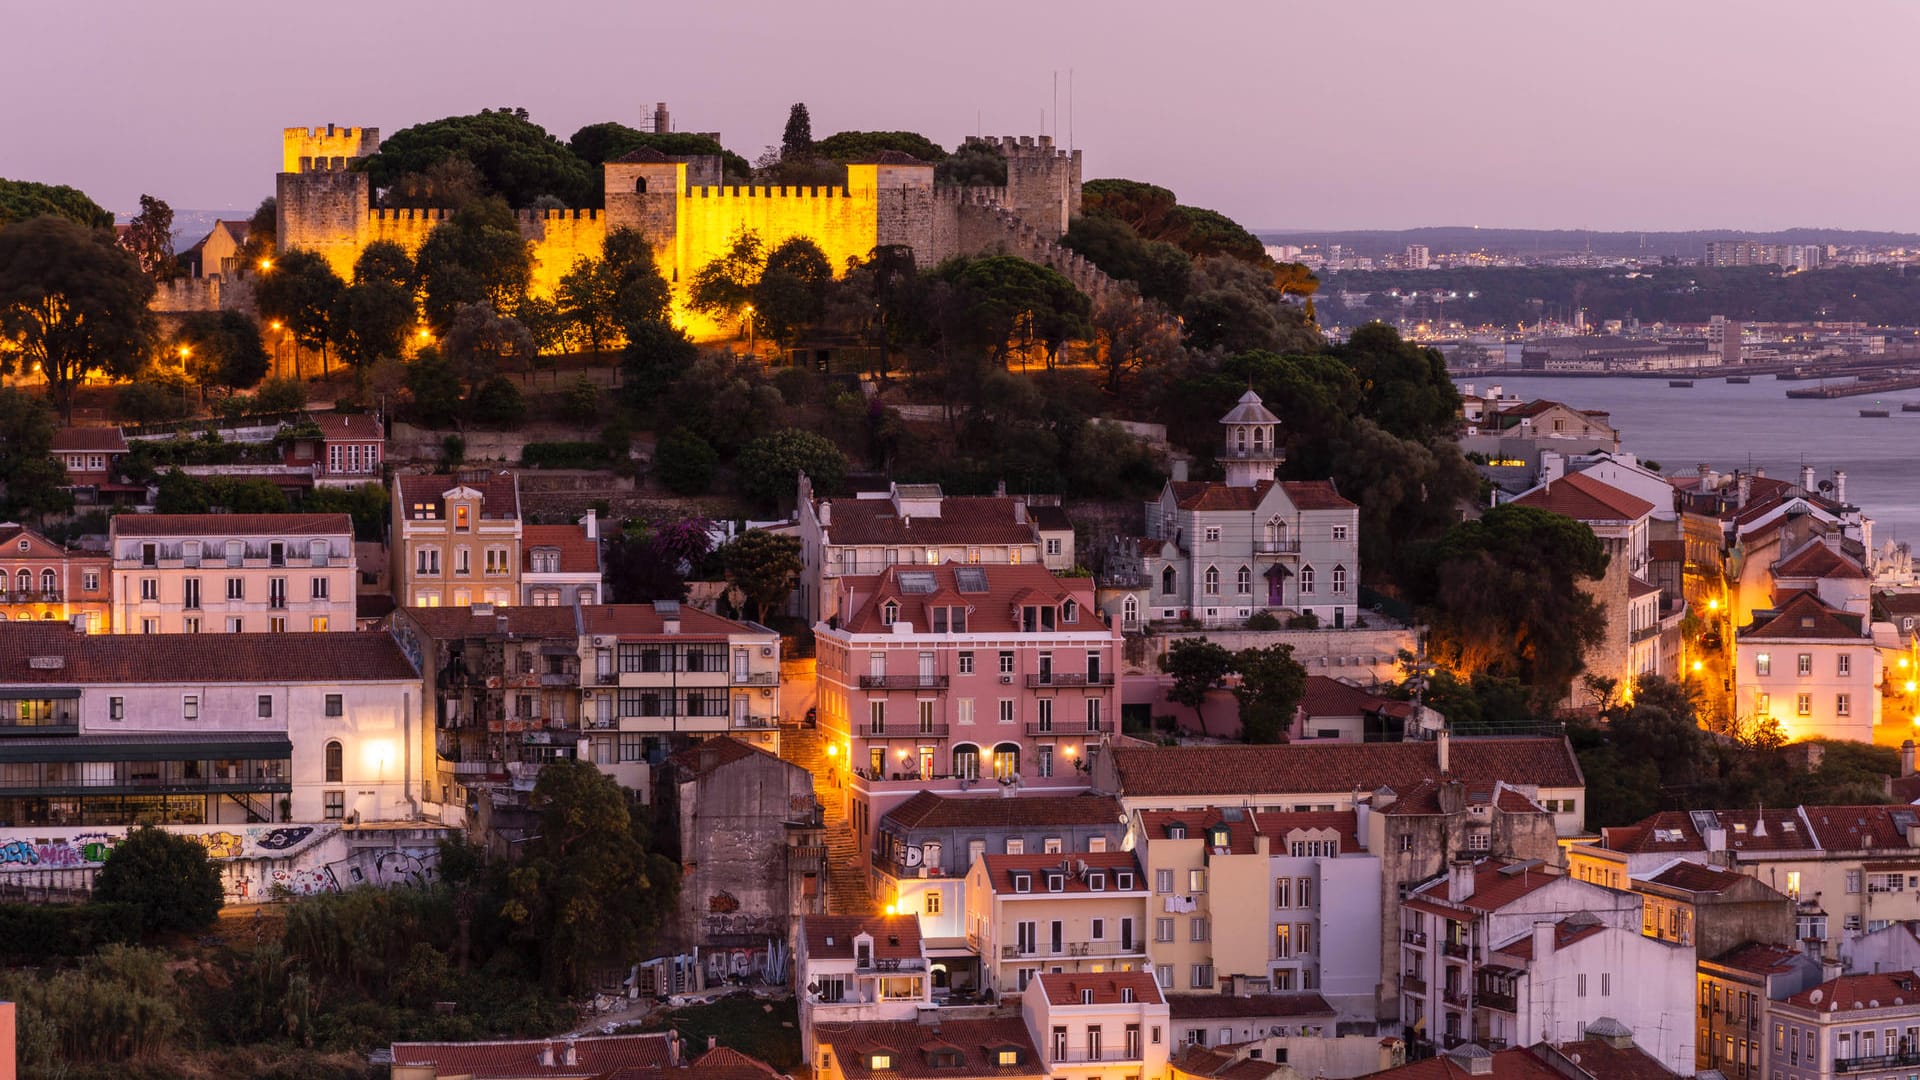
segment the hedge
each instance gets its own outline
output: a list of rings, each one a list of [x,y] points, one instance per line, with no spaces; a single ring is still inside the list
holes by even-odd
[[[609,463],[607,447],[601,442],[533,442],[525,445],[522,451],[521,463],[524,467],[539,469],[605,469]]]

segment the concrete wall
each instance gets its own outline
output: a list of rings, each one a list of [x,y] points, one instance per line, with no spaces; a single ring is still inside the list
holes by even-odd
[[[754,754],[678,783],[675,798],[683,874],[674,941],[683,948],[722,941],[731,945],[748,936],[785,940],[793,916],[823,913],[825,892],[824,859],[816,857],[808,867],[804,849],[790,848],[788,821],[809,819],[816,804],[808,771],[767,754]],[[809,901],[795,885],[794,875],[810,871],[816,875],[817,891]]]

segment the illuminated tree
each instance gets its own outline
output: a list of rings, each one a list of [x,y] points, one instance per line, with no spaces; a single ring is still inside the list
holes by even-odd
[[[175,276],[177,270],[172,232],[174,214],[167,202],[143,193],[140,197],[140,212],[130,220],[120,244],[136,258],[143,270],[158,282]]]
[[[128,377],[138,369],[154,336],[154,326],[147,307],[155,285],[131,256],[116,246],[110,231],[89,229],[62,217],[42,216],[0,229],[0,338],[10,339],[14,348],[0,351],[0,370],[44,376],[55,404],[64,418],[71,421],[73,391],[88,371],[97,370]]]

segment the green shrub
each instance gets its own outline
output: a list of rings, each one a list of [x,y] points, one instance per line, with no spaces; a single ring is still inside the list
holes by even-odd
[[[1318,629],[1320,625],[1319,618],[1314,612],[1308,611],[1288,618],[1287,629],[1310,630]]]
[[[1267,631],[1280,629],[1280,622],[1277,616],[1268,611],[1258,611],[1248,618],[1246,625],[1247,630]]]
[[[710,489],[718,456],[715,450],[699,435],[683,428],[676,428],[661,439],[656,449],[655,468],[663,484],[677,494],[690,496],[704,494]]]
[[[136,424],[157,423],[185,418],[191,412],[189,402],[177,389],[150,382],[131,382],[116,393],[115,410],[119,417]]]
[[[298,379],[277,377],[263,380],[256,389],[251,399],[253,412],[261,414],[291,412],[303,409],[307,403],[307,388],[305,382]]]
[[[608,463],[606,447],[597,442],[535,442],[526,444],[522,451],[521,463],[524,467],[536,469],[603,469]]]
[[[55,957],[72,957],[89,955],[107,944],[137,944],[143,925],[141,910],[134,904],[99,901],[74,905],[0,904],[0,960],[10,965],[33,964]]]
[[[479,423],[505,428],[517,427],[526,414],[526,404],[519,388],[512,380],[504,376],[496,375],[482,383],[473,390],[469,404],[472,418]]]

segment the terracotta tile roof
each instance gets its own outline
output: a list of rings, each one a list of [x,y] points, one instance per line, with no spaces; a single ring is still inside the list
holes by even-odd
[[[1584,919],[1573,917],[1562,919],[1554,924],[1554,952],[1559,951],[1571,945],[1596,935],[1606,929],[1606,925],[1589,916]],[[1534,958],[1534,940],[1530,930],[1506,945],[1493,950],[1503,955],[1529,961]]]
[[[846,162],[846,164],[881,165],[913,165],[930,166],[931,164],[902,151],[891,149],[885,149],[855,160]]]
[[[1172,1019],[1255,1018],[1285,1018],[1335,1016],[1338,1012],[1318,993],[1278,993],[1238,996],[1222,994],[1171,994],[1166,997]]]
[[[1649,545],[1650,560],[1658,562],[1680,562],[1686,559],[1686,542],[1682,540],[1650,540]]]
[[[350,517],[346,514],[321,513],[317,514],[118,514],[111,519],[110,531],[115,537],[188,535],[195,536],[319,536],[345,534],[350,536],[353,530]]]
[[[1876,599],[1886,611],[1893,615],[1920,614],[1920,592],[1881,592],[1876,594]]]
[[[1817,1012],[1830,1012],[1866,1008],[1881,1008],[1902,1005],[1920,1009],[1920,972],[1892,972],[1886,973],[1844,975],[1785,998],[1786,1004]]]
[[[854,938],[863,932],[873,937],[873,954],[876,959],[909,959],[922,957],[922,936],[917,914],[898,915],[808,915],[803,918],[800,933],[804,937],[809,958],[855,960]]]
[[[384,433],[379,419],[371,414],[354,414],[331,412],[309,414],[309,418],[319,427],[323,438],[334,441],[347,441],[384,439]]]
[[[911,623],[917,632],[929,632],[932,622],[928,609],[939,606],[966,606],[969,634],[1019,632],[1017,606],[1022,605],[1058,606],[1071,598],[1078,607],[1077,622],[1055,622],[1061,632],[1106,632],[1098,614],[1092,578],[1060,578],[1040,564],[944,564],[937,566],[896,565],[879,574],[839,578],[842,595],[852,599],[843,605],[845,631],[858,634],[892,634],[883,613],[887,601],[897,602],[895,621]],[[932,584],[932,592],[908,592],[903,588],[902,575],[913,575]],[[962,590],[959,575],[977,573],[985,580],[986,592]]]
[[[1171,826],[1184,825],[1187,840],[1204,840],[1215,826],[1223,823],[1228,827],[1229,849],[1233,854],[1252,854],[1255,850],[1255,836],[1269,836],[1269,852],[1274,855],[1286,854],[1285,843],[1289,834],[1297,830],[1332,830],[1337,833],[1342,854],[1363,852],[1357,832],[1357,814],[1353,811],[1313,812],[1257,812],[1250,814],[1236,808],[1211,807],[1203,810],[1147,810],[1140,813],[1141,826],[1148,841],[1168,838]]]
[[[463,1043],[393,1043],[391,1048],[395,1065],[435,1065],[441,1075],[471,1075],[477,1080],[496,1078],[544,1078],[591,1077],[628,1067],[663,1068],[670,1062],[665,1033],[578,1038],[571,1041],[578,1063],[572,1067],[562,1064],[568,1040],[556,1039],[518,1040]],[[556,1064],[548,1067],[539,1063],[541,1052],[551,1046]]]
[[[1630,598],[1638,598],[1659,593],[1660,588],[1637,577],[1630,575],[1628,583],[1628,594]]]
[[[598,543],[587,536],[585,526],[577,524],[565,525],[542,525],[526,524],[522,530],[522,570],[526,573],[534,573],[534,555],[538,549],[557,549],[559,556],[559,572],[568,574],[599,573],[601,569]]]
[[[1891,798],[1905,804],[1912,804],[1920,800],[1920,774],[1889,778],[1888,791]]]
[[[839,1023],[815,1026],[816,1041],[832,1047],[842,1074],[850,1080],[890,1080],[896,1076],[910,1080],[934,1080],[945,1075],[971,1078],[1036,1077],[1048,1074],[1021,1018],[1011,1016],[985,1019],[944,1019],[937,1025],[924,1025],[914,1021]],[[957,1048],[960,1053],[960,1066],[934,1065],[927,1050]],[[872,1052],[887,1052],[891,1058],[888,1068],[876,1071],[869,1067]],[[1018,1051],[1019,1064],[999,1066],[997,1052],[1003,1049]]]
[[[1849,640],[1864,641],[1868,639],[1861,616],[1834,608],[1823,601],[1812,591],[1798,590],[1777,601],[1775,608],[1754,610],[1752,622],[1737,631],[1736,640]]]
[[[1119,888],[1115,872],[1127,871],[1133,873],[1133,893],[1145,889],[1145,881],[1133,852],[1067,853],[1066,854],[984,855],[981,859],[991,889],[994,893],[1010,896],[1088,895],[1093,893],[1086,879],[1075,872],[1082,862],[1091,870],[1103,870],[1107,872],[1103,893],[1129,892]],[[1062,893],[1049,893],[1047,872],[1061,870],[1065,863]],[[1013,885],[1015,872],[1032,874],[1030,893],[1018,893]]]
[[[1472,895],[1463,899],[1453,898],[1450,876],[1444,876],[1414,891],[1411,895],[1447,902],[1481,911],[1496,910],[1565,876],[1562,872],[1543,864],[1527,866],[1518,860],[1499,858],[1486,858],[1474,863],[1474,887]],[[1502,872],[1510,868],[1516,869],[1511,873]]]
[[[665,614],[650,603],[620,605],[590,605],[580,608],[583,632],[589,635],[611,635],[626,638],[666,637]],[[680,605],[678,609],[680,628],[678,638],[722,638],[735,633],[767,633],[747,624],[726,619],[687,605]]]
[[[17,523],[0,523],[0,546],[4,546],[4,550],[0,550],[0,558],[18,558],[34,560],[47,559],[60,559],[79,555],[55,543],[40,533]],[[19,551],[18,542],[24,539],[29,545],[25,552]]]
[[[1223,483],[1195,481],[1169,481],[1168,488],[1173,492],[1178,509],[1193,511],[1249,511],[1256,508],[1272,485],[1272,481],[1261,481],[1250,487],[1231,487]]]
[[[1775,577],[1850,579],[1865,579],[1867,575],[1858,563],[1836,551],[1819,538],[1813,538],[1803,544],[1799,550],[1774,564],[1772,570]]]
[[[1510,1049],[1491,1054],[1489,1070],[1482,1072],[1473,1072],[1457,1058],[1446,1053],[1414,1063],[1370,1074],[1368,1080],[1469,1080],[1473,1078],[1490,1078],[1494,1080],[1565,1080],[1561,1073],[1525,1049]]]
[[[1653,512],[1654,504],[1582,473],[1574,473],[1559,478],[1512,500],[1513,504],[1549,510],[1583,522],[1617,522],[1637,520]]]
[[[1494,806],[1503,813],[1522,813],[1543,814],[1547,812],[1535,799],[1501,781],[1470,785],[1462,783],[1461,802],[1462,807]],[[1403,791],[1395,791],[1395,799],[1380,811],[1389,816],[1431,816],[1445,813],[1440,796],[1444,785],[1458,781],[1424,780]]]
[[[1306,718],[1361,716],[1382,711],[1386,706],[1400,704],[1370,693],[1355,686],[1330,677],[1315,674],[1307,677],[1306,688],[1299,707]]]
[[[413,504],[425,504],[432,507],[441,520],[446,518],[444,494],[456,488],[465,487],[481,492],[480,517],[484,520],[507,520],[519,517],[518,488],[515,474],[507,470],[472,469],[453,474],[439,473],[433,474],[399,473],[393,478],[401,503],[400,514],[411,517]]]
[[[1720,893],[1734,887],[1744,880],[1753,880],[1746,875],[1685,860],[1676,860],[1658,873],[1645,880],[1654,884],[1692,893]]]
[[[1658,1061],[1637,1046],[1618,1047],[1603,1039],[1588,1039],[1560,1044],[1553,1048],[1595,1080],[1674,1080],[1675,1075]]]
[[[1035,528],[1041,531],[1052,532],[1071,532],[1074,526],[1063,507],[1043,505],[1029,505],[1027,513]]]
[[[1803,955],[1794,949],[1785,946],[1752,942],[1747,942],[1712,959],[1713,963],[1761,975],[1779,974],[1791,971],[1797,959]]]
[[[611,163],[666,163],[673,160],[659,150],[643,145],[630,150],[617,157],[610,159]]]
[[[942,497],[939,516],[912,514],[905,518],[896,513],[893,501],[887,498],[823,500],[831,504],[830,524],[825,531],[832,546],[865,545],[1033,545],[1034,537],[1033,525],[1015,520],[1019,501],[1010,497]]]
[[[1404,790],[1421,781],[1440,778],[1436,742],[1369,743],[1365,744],[1285,744],[1274,746],[1111,747],[1107,754],[1120,779],[1120,797],[1206,796],[1369,791],[1384,787]],[[1585,784],[1570,747],[1564,738],[1453,738],[1450,751],[1451,777],[1490,788],[1499,779],[1551,788],[1581,787]]]
[[[1850,806],[1803,807],[1801,811],[1821,848],[1830,851],[1905,849],[1909,847],[1906,828],[1920,824],[1920,811],[1905,805],[1861,805]]]
[[[775,758],[771,754],[729,736],[720,736],[700,741],[669,756],[668,762],[684,772],[680,777],[681,782],[710,773],[726,765],[757,756]]]
[[[1281,486],[1291,502],[1300,510],[1358,509],[1356,504],[1339,495],[1332,480],[1311,481],[1282,481]]]
[[[769,1065],[730,1047],[716,1046],[693,1060],[688,1067],[706,1080],[747,1080],[757,1077],[777,1077],[781,1075]]]
[[[86,452],[125,453],[129,448],[120,427],[67,427],[57,430],[49,447],[51,453]]]
[[[1705,852],[1707,846],[1696,825],[1695,816],[1710,820],[1725,830],[1728,849],[1735,852],[1812,850],[1817,843],[1798,809],[1773,809],[1762,810],[1697,811],[1669,811],[1657,813],[1631,826],[1603,828],[1600,846],[1609,850],[1638,854]]]
[[[1148,971],[1114,972],[1100,973],[1043,973],[1037,976],[1047,1000],[1056,1006],[1084,1004],[1087,991],[1092,993],[1091,1004],[1100,1005],[1124,1004],[1124,991],[1131,990],[1135,1001],[1148,1004],[1161,1004],[1164,1000],[1154,975]]]
[[[924,790],[890,810],[882,820],[902,829],[970,828],[975,829],[1015,828],[1048,826],[1107,825],[1118,827],[1124,815],[1117,799],[1101,795],[1047,796],[1004,798],[994,795],[979,797],[944,796]]]
[[[554,606],[513,606],[495,607],[488,613],[483,604],[479,613],[472,607],[404,607],[405,613],[427,635],[437,640],[471,637],[490,637],[504,634],[512,638],[563,638],[576,643],[579,633],[575,608]]]
[[[380,632],[127,635],[83,635],[62,622],[0,622],[0,685],[56,685],[103,683],[235,683],[358,682],[415,679],[420,677],[392,637]],[[29,662],[59,656],[57,668]]]

